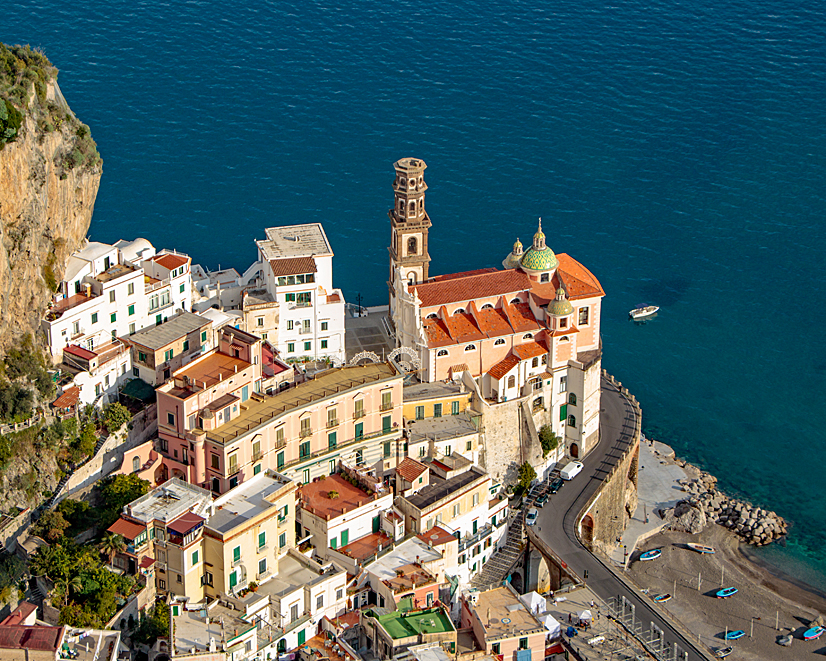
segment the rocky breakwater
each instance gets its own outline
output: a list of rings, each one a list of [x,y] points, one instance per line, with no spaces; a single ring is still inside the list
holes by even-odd
[[[26,46],[7,46],[0,44],[0,196],[0,355],[4,354],[23,334],[36,332],[54,291],[61,281],[69,256],[82,246],[90,223],[102,171],[102,162],[88,128],[73,115],[56,84],[57,71],[43,54]]]
[[[717,489],[717,478],[707,473],[693,469],[699,473],[698,477],[681,479],[679,483],[688,496],[673,508],[665,511],[663,517],[672,529],[692,533],[698,533],[709,523],[715,523],[730,529],[740,537],[744,542],[758,546],[769,544],[785,536],[788,528],[786,522],[775,513],[752,505],[744,501],[727,496]]]

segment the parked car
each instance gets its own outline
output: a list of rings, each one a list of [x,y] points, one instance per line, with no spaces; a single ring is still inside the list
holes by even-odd
[[[537,520],[538,514],[538,510],[535,508],[530,508],[527,513],[525,521],[527,526],[531,526],[535,525]]]
[[[549,497],[547,493],[543,493],[536,499],[535,504],[536,506],[540,508],[544,506],[548,501]]]
[[[564,485],[564,481],[560,477],[556,477],[551,483],[549,487],[549,493],[553,494],[557,493],[562,486]]]

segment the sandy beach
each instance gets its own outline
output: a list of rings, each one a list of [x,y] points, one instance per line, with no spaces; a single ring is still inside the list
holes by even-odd
[[[641,588],[648,588],[651,596],[662,593],[671,593],[673,598],[661,606],[690,631],[698,635],[702,642],[713,649],[732,645],[735,650],[730,659],[769,660],[790,660],[822,658],[826,653],[826,637],[813,641],[804,641],[802,635],[810,621],[820,613],[826,614],[826,599],[774,575],[767,569],[749,560],[740,549],[740,541],[734,534],[718,525],[711,525],[698,535],[665,531],[647,540],[639,551],[662,548],[663,554],[658,560],[646,562],[631,561],[627,574]],[[687,548],[686,541],[712,545],[717,550],[714,555],[701,555]],[[739,593],[728,599],[719,599],[714,596],[720,587],[738,587]],[[729,631],[740,629],[747,634],[738,641],[724,642],[726,627]],[[777,645],[777,638],[792,632],[795,638],[790,648]]]

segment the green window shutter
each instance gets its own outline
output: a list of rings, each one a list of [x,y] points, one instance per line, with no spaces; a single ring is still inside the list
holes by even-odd
[[[278,470],[282,469],[284,465],[285,461],[284,458],[284,452],[279,452],[277,456],[277,466]]]
[[[452,411],[452,415],[458,415],[460,411],[460,405],[459,401],[453,401],[451,404]]]
[[[337,432],[332,432],[328,434],[328,448],[332,450],[337,447]]]
[[[567,419],[567,404],[563,404],[560,408],[560,421],[566,421]]]
[[[259,548],[265,546],[266,544],[266,534],[265,532],[261,532],[258,536],[258,544]]]
[[[234,588],[237,584],[237,576],[234,570],[230,575],[229,580],[229,585],[230,589]]]
[[[301,645],[305,643],[305,630],[302,629],[302,630],[298,632],[298,645]]]
[[[246,385],[242,387],[242,394],[241,398],[242,402],[247,401],[249,398],[249,387],[250,386]]]
[[[373,516],[372,525],[372,532],[374,533],[378,533],[380,529],[380,516],[378,515],[374,517]]]
[[[233,548],[233,561],[236,562],[240,560],[241,553],[241,549],[240,546]]]
[[[363,423],[356,423],[355,428],[355,438],[362,438],[363,436]]]
[[[261,471],[261,464],[256,464],[258,465],[254,466],[254,475],[256,475],[260,473]]]
[[[206,331],[202,331],[201,336],[201,343],[206,342],[207,335]]]
[[[341,544],[342,546],[346,546],[349,542],[349,530],[343,530],[341,534]]]
[[[331,548],[336,549],[337,547],[337,537],[333,537],[331,541]]]
[[[392,420],[391,416],[384,416],[382,419],[382,427],[383,433],[389,433],[392,429]]]

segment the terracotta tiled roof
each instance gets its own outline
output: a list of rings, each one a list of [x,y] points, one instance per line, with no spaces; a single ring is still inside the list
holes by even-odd
[[[56,654],[58,648],[63,637],[64,627],[60,626],[44,626],[40,625],[28,626],[21,626],[7,625],[0,627],[0,649],[22,649],[46,651]],[[21,658],[19,655],[14,658]]]
[[[606,295],[599,282],[589,270],[567,254],[558,254],[559,264],[557,273],[565,289],[569,299],[573,300]]]
[[[438,526],[434,526],[433,528],[423,533],[417,535],[418,538],[432,546],[436,546],[445,544],[451,541],[456,541],[457,539],[454,535]]]
[[[423,323],[424,329],[427,335],[429,347],[438,347],[456,343],[448,334],[447,326],[439,319],[426,319]]]
[[[552,335],[553,337],[557,337],[569,335],[574,333],[578,333],[579,331],[577,327],[572,325],[567,328],[563,329],[559,329],[553,332]]]
[[[37,606],[27,601],[23,601],[18,604],[16,609],[0,623],[0,625],[19,625],[30,615],[37,610]]]
[[[506,311],[510,322],[515,332],[540,329],[540,325],[531,311],[529,303],[522,303],[512,304],[508,303],[506,306]]]
[[[429,278],[427,282],[440,282],[448,280],[482,274],[487,273],[495,272],[498,270],[493,267],[489,267],[480,269],[436,276]]]
[[[51,404],[53,408],[68,408],[77,404],[79,400],[80,388],[75,386],[73,386],[64,390],[63,394],[59,397]]]
[[[175,254],[165,254],[151,258],[154,262],[162,266],[170,271],[188,263],[190,259],[189,257]]]
[[[407,456],[396,468],[396,473],[408,482],[412,482],[426,471],[428,470],[425,465]]]
[[[545,346],[536,341],[530,341],[523,344],[514,346],[513,349],[513,353],[521,360],[526,360],[546,354],[548,350]]]
[[[271,259],[269,263],[275,277],[282,276],[312,273],[316,273],[317,271],[314,258],[308,257],[299,257],[293,258]]]
[[[133,540],[142,532],[147,528],[142,525],[128,521],[120,517],[116,522],[109,527],[107,531],[120,535],[127,540]]]
[[[508,356],[488,370],[489,375],[497,380],[502,378],[514,367],[519,363],[519,359],[511,353]]]
[[[476,317],[478,324],[482,331],[486,333],[488,337],[493,337],[501,335],[508,335],[514,332],[501,307],[494,309],[485,309],[476,311]]]
[[[77,356],[85,360],[89,360],[97,356],[97,354],[82,347],[75,345],[71,345],[64,348],[62,352]]]
[[[341,300],[340,296],[338,293],[334,293],[327,296],[327,302],[328,304],[338,302]]]
[[[460,374],[465,371],[469,371],[469,366],[465,363],[461,363],[456,365],[451,366],[449,371],[454,374]]]
[[[443,321],[447,328],[449,335],[457,342],[462,343],[473,340],[481,339],[486,336],[480,331],[472,314],[466,313],[458,313],[452,315],[446,316]]]
[[[422,307],[429,307],[467,301],[479,298],[497,296],[530,290],[530,280],[524,272],[514,270],[494,271],[468,275],[456,274],[456,277],[427,282],[411,287],[411,292],[415,291],[422,302]]]

